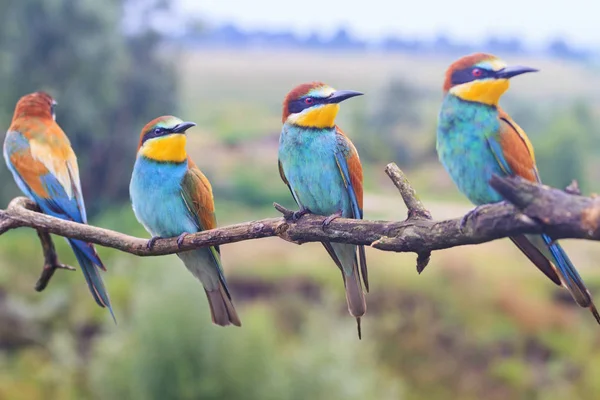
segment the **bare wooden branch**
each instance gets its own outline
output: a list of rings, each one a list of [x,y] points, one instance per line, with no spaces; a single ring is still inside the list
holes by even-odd
[[[54,273],[58,269],[62,269],[71,271],[75,271],[75,268],[58,262],[58,259],[54,244],[49,233],[43,230],[37,230],[45,260],[43,268],[39,278],[35,286],[35,290],[39,292],[43,291],[47,286]]]
[[[391,163],[386,166],[385,171],[399,191],[408,210],[408,219],[411,220],[417,219],[430,220],[432,219],[430,212],[426,209],[418,197],[416,192],[410,184],[408,179],[395,163]]]
[[[415,190],[410,184],[408,179],[395,163],[391,163],[386,166],[385,171],[399,191],[408,210],[408,214],[407,221],[422,220],[432,220],[431,213],[427,210],[419,199]],[[424,251],[420,252],[417,252],[417,262],[416,269],[419,274],[423,271],[430,261],[431,251]]]
[[[58,219],[35,211],[35,204],[25,198],[15,198],[5,210],[0,210],[0,234],[14,228],[27,227],[39,230],[45,257],[45,271],[49,278],[38,283],[38,290],[42,290],[54,271],[63,267],[57,260],[47,233],[83,240],[140,256],[153,256],[169,254],[204,247],[275,236],[294,243],[329,241],[371,246],[379,250],[416,253],[419,272],[424,268],[432,251],[458,246],[482,243],[505,237],[521,234],[548,233],[555,239],[572,238],[600,240],[600,198],[586,197],[515,178],[494,177],[489,183],[508,201],[480,207],[466,219],[459,218],[435,222],[417,197],[404,175],[394,164],[389,164],[385,170],[398,188],[409,210],[408,217],[406,221],[377,221],[336,218],[325,229],[322,224],[327,217],[307,214],[295,221],[291,217],[293,212],[277,205],[278,209],[285,217],[263,219],[223,227],[186,236],[179,248],[176,238],[158,239],[150,250],[147,246],[148,240],[101,228]]]

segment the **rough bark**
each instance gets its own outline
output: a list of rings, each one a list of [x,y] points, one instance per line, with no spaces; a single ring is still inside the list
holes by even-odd
[[[393,163],[386,166],[386,172],[398,189],[408,210],[408,218],[404,221],[378,221],[337,218],[325,227],[323,223],[326,217],[308,214],[296,220],[291,219],[292,212],[277,204],[273,205],[285,216],[241,223],[187,235],[178,248],[177,238],[157,239],[152,248],[148,248],[148,240],[101,228],[59,219],[40,213],[34,203],[22,197],[12,200],[6,210],[0,210],[0,235],[11,229],[26,227],[36,229],[39,233],[45,260],[44,271],[35,289],[43,290],[56,269],[72,269],[59,263],[49,233],[83,240],[140,256],[158,256],[203,247],[277,236],[286,241],[297,243],[325,241],[367,245],[383,251],[412,252],[417,254],[417,269],[420,273],[426,266],[432,251],[458,246],[482,243],[505,237],[528,233],[549,233],[554,239],[571,238],[600,240],[600,198],[580,196],[575,185],[564,191],[529,182],[517,177],[503,178],[495,176],[489,183],[508,201],[478,207],[461,218],[439,221],[434,221],[400,169]]]

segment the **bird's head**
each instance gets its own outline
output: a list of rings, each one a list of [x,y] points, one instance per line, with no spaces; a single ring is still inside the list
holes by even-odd
[[[362,95],[362,93],[348,90],[336,90],[325,84],[320,82],[313,82],[299,85],[288,93],[283,102],[283,111],[282,122],[306,128],[313,128],[318,129],[333,128],[335,124],[335,119],[339,110],[339,103],[352,97]]]
[[[29,117],[46,118],[55,120],[55,107],[57,103],[48,93],[41,91],[37,92],[31,93],[20,98],[16,105],[13,117],[13,121],[18,118],[25,117]]]
[[[509,79],[520,74],[531,72],[536,72],[539,70],[533,68],[522,66],[507,66],[505,62],[498,58],[492,55],[483,53],[477,53],[464,57],[456,61],[447,69],[445,81],[443,89],[445,93],[450,93],[464,100],[496,106],[500,98],[506,91],[509,87]]]
[[[155,161],[169,163],[180,163],[186,160],[187,154],[185,149],[186,143],[186,130],[196,125],[194,122],[185,122],[178,118],[173,116],[161,116],[151,121],[145,125],[141,132],[138,148],[138,154]]]

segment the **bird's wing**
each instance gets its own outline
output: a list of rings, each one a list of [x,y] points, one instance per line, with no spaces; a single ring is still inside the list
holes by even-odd
[[[358,220],[363,218],[363,175],[362,166],[356,149],[352,143],[339,127],[336,126],[336,135],[337,143],[335,151],[335,159],[351,202],[353,217]],[[358,248],[361,272],[367,293],[369,289],[366,256],[364,246],[360,245]],[[333,249],[327,249],[331,255]]]
[[[539,176],[535,162],[534,151],[532,145],[524,131],[503,110],[499,109],[499,121],[500,127],[498,133],[487,137],[488,144],[498,163],[507,175],[516,175],[524,178],[530,181],[539,182]]]
[[[188,170],[183,179],[181,186],[181,194],[191,219],[196,225],[199,231],[214,229],[217,225],[212,188],[209,181],[192,160],[188,158]],[[225,283],[225,279],[220,259],[220,250],[219,246],[211,246],[209,248],[221,279],[225,287],[226,294],[230,297],[229,291]]]
[[[357,151],[352,143],[344,133],[336,126],[337,134],[337,144],[335,152],[336,161],[345,186],[351,201],[353,217],[357,219],[362,219],[363,213],[362,209],[363,205],[363,173],[362,168]]]
[[[199,231],[212,229],[217,226],[212,189],[209,181],[191,159],[188,159],[188,170],[183,179],[181,193],[191,217],[195,222]]]
[[[33,135],[27,131],[27,124],[20,124],[18,130],[9,130],[6,141],[8,149],[4,149],[8,156],[10,165],[16,178],[20,180],[20,186],[26,189],[26,193],[35,200],[46,213],[61,218],[86,223],[87,219],[80,183],[78,166],[76,157],[65,134],[56,123],[52,123],[45,126],[46,132],[42,135]]]
[[[511,239],[538,268],[555,283],[561,282],[566,287],[581,306],[592,307],[596,317],[600,319],[596,312],[589,293],[576,269],[560,245],[555,243],[548,235],[544,234],[540,236],[522,235]],[[536,166],[533,148],[525,133],[503,110],[499,109],[500,128],[499,133],[496,137],[487,137],[490,148],[501,166],[508,175],[516,175],[533,182],[541,182]]]

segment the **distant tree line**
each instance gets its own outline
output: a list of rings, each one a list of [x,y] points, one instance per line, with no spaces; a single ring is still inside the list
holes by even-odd
[[[347,28],[342,27],[330,37],[323,36],[317,33],[312,33],[307,36],[298,35],[290,31],[243,30],[234,24],[227,24],[212,28],[206,28],[202,23],[202,29],[192,29],[174,39],[189,46],[230,47],[254,47],[326,50],[347,50],[358,51],[377,50],[386,52],[460,55],[475,51],[484,51],[506,55],[530,53],[532,52],[521,39],[514,37],[503,38],[495,37],[490,37],[480,43],[464,43],[453,40],[450,36],[442,34],[430,41],[390,36],[386,37],[379,41],[371,42],[353,36]],[[560,37],[550,41],[541,51],[542,55],[560,58],[578,60],[588,60],[595,54],[590,50],[575,48]],[[199,25],[191,25],[195,28]]]

